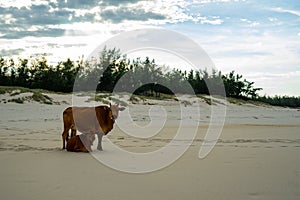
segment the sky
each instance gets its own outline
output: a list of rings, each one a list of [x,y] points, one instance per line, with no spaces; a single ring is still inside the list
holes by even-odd
[[[116,35],[130,30],[149,28],[161,28],[177,32],[191,39],[201,46],[212,60],[218,70],[227,73],[233,70],[248,80],[255,82],[255,87],[262,87],[263,89],[260,94],[275,95],[285,95],[300,96],[300,0],[154,0],[150,1],[144,0],[112,0],[108,1],[90,0],[0,0],[0,57],[29,57],[44,54],[51,64],[69,58],[76,60],[83,55],[87,57],[98,45]],[[161,51],[161,55],[166,59],[157,58],[157,61],[174,63],[175,59]],[[138,56],[142,56],[144,52],[139,52]],[[175,63],[185,63],[177,61]]]

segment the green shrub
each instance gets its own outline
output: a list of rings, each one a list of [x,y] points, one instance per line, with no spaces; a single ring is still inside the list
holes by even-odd
[[[13,102],[17,103],[22,104],[24,103],[24,99],[22,98],[19,98],[15,99],[11,99],[7,101],[9,102]]]

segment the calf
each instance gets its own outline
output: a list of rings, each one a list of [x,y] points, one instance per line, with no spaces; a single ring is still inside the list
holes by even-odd
[[[67,151],[76,152],[90,152],[92,151],[91,147],[95,139],[95,134],[88,133],[90,134],[83,134],[74,136],[69,139],[66,146]]]

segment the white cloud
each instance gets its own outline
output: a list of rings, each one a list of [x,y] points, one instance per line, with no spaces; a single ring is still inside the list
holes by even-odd
[[[24,7],[28,8],[33,5],[48,5],[49,2],[45,0],[21,0],[23,1],[17,0],[4,0],[6,1],[1,1],[0,3],[0,7],[6,7],[4,8],[13,7],[20,8]]]
[[[298,10],[283,9],[283,8],[278,7],[276,8],[271,8],[271,10],[276,12],[283,13],[287,13],[295,15],[299,17],[300,17],[300,11]]]
[[[270,17],[267,19],[271,22],[279,21],[278,20],[276,17],[272,18],[274,17]]]
[[[193,2],[198,2],[203,4],[208,3],[223,3],[234,2],[238,2],[241,0],[202,0],[198,1],[196,0]]]
[[[7,24],[12,24],[17,20],[11,15],[13,14],[7,14],[5,15],[0,15],[0,16],[6,25]]]
[[[94,7],[90,9],[83,9],[67,8],[59,9],[62,11],[66,11],[74,13],[75,16],[78,17],[82,17],[88,14],[93,14],[93,15],[97,14],[101,12],[101,8],[99,6],[95,6],[97,7]],[[52,9],[51,12],[52,10],[54,11],[56,10]]]
[[[260,24],[261,23],[254,21],[256,22],[253,22],[249,25],[252,27],[259,26]]]
[[[239,19],[241,20],[239,21],[244,22],[248,25],[247,26],[251,27],[255,27],[260,25],[260,23],[256,21],[252,21],[248,19],[244,18]]]
[[[2,40],[1,45],[3,49],[23,49],[23,51],[20,51],[18,55],[13,56],[9,55],[11,57],[16,58],[20,57],[25,58],[43,54],[48,55],[47,59],[50,64],[56,65],[58,61],[62,61],[68,58],[75,60],[82,56],[86,57],[96,48],[98,44],[109,38],[109,36],[100,35],[78,36],[69,36],[65,36],[56,38],[50,37],[42,37],[38,38],[32,37],[28,37],[20,39],[8,40]]]
[[[277,73],[272,73],[268,74],[259,72],[257,73],[252,73],[249,77],[261,79],[266,80],[271,80],[275,78],[290,78],[299,77],[300,75],[300,71],[293,71],[293,72]]]
[[[255,82],[255,87],[261,87],[265,89],[261,93],[274,94],[289,95],[300,95],[300,88],[295,88],[295,85],[300,85],[299,72],[300,61],[299,60],[300,53],[299,52],[300,41],[295,38],[295,36],[285,37],[276,36],[269,32],[262,35],[247,35],[247,33],[234,36],[230,34],[215,35],[200,37],[197,40],[202,46],[215,63],[216,67],[224,73],[227,73],[233,70],[242,75],[248,80]],[[285,90],[286,86],[290,89]],[[219,31],[223,33],[226,31]]]
[[[224,21],[217,16],[210,17],[210,20],[209,17],[203,16],[199,16],[193,21],[198,22],[202,24],[218,25],[219,25],[223,23]]]
[[[160,20],[161,22],[166,23],[171,23],[182,22],[190,20],[192,20],[193,17],[186,12],[185,8],[192,3],[182,0],[157,0],[155,1],[138,1],[137,3],[130,5],[131,9],[135,8],[135,9],[139,8],[143,8],[146,12],[150,12],[159,13],[166,17],[166,19],[164,20]]]

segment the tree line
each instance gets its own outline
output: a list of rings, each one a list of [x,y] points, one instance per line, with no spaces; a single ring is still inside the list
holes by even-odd
[[[77,73],[80,67],[80,63],[76,63],[68,59],[64,62],[60,62],[55,66],[49,65],[45,57],[43,57],[32,59],[25,59],[19,58],[17,63],[12,59],[5,59],[2,57],[0,57],[0,85],[5,86],[19,86],[34,89],[43,89],[52,91],[57,92],[71,92],[73,88],[74,81]]]
[[[49,65],[45,57],[25,59],[20,57],[16,63],[13,59],[5,59],[0,56],[0,85],[5,86],[20,86],[34,89],[35,88],[44,89],[57,92],[87,91],[108,92],[128,92],[141,95],[154,96],[158,97],[161,93],[168,94],[180,93],[185,94],[189,93],[226,96],[237,98],[258,100],[264,102],[274,105],[300,107],[300,101],[299,97],[261,97],[256,93],[263,89],[254,87],[254,83],[244,79],[242,75],[237,74],[233,71],[228,74],[223,74],[219,71],[213,70],[210,72],[207,70],[193,70],[187,71],[156,64],[155,60],[147,57],[143,60],[138,58],[132,60],[128,59],[126,55],[121,54],[119,49],[110,49],[104,48],[99,54],[98,58],[92,58],[86,61],[81,60],[77,61],[68,60],[59,62],[55,65]]]

